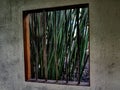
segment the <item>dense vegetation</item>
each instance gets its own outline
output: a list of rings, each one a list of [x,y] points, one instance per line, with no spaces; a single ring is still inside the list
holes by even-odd
[[[63,80],[67,82],[71,81],[75,81],[79,83],[81,82],[79,81],[89,82],[89,25],[88,8],[78,8],[74,9],[59,10],[53,11],[45,11],[38,13],[33,13],[29,14],[30,18],[30,39],[31,59],[31,64],[33,68],[31,68],[32,74],[32,78],[50,80],[57,80],[55,81]]]

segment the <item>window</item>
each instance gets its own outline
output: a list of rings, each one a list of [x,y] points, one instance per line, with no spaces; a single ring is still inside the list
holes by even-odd
[[[24,11],[23,14],[23,18],[24,38],[24,46],[25,66],[25,77],[26,81],[30,81],[48,83],[66,84],[71,85],[89,85],[90,79],[90,72],[89,74],[90,67],[89,46],[89,21],[88,4],[83,4],[85,5],[76,5],[60,7],[48,8],[33,10]]]

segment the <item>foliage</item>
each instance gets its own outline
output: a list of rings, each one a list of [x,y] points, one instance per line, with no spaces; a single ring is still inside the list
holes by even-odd
[[[31,13],[30,16],[30,37],[31,61],[31,65],[35,68],[31,68],[32,74],[32,78],[38,77],[39,79],[43,79],[45,78],[45,74],[47,74],[47,79],[54,80],[66,80],[66,82],[71,81],[75,81],[79,82],[79,80],[84,80],[81,78],[85,78],[84,74],[85,74],[84,68],[86,67],[86,63],[88,63],[89,57],[89,32],[88,27],[89,29],[88,23],[89,25],[88,18],[88,8],[77,8],[75,9],[58,10],[54,11],[46,11],[38,13]],[[45,66],[45,62],[46,62],[44,58],[46,55],[47,65]],[[87,77],[89,82],[89,73],[87,73]],[[45,71],[45,67],[47,68],[47,71]]]

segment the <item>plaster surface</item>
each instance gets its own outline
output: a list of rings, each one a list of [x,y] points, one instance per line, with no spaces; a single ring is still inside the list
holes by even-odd
[[[120,0],[0,0],[0,90],[120,90],[120,34]],[[80,86],[61,85],[49,84],[37,83],[29,82],[25,82],[24,75],[24,57],[23,36],[23,27],[22,22],[23,24],[22,14],[23,10],[37,9],[47,7],[51,7],[68,5],[79,4],[83,4],[85,3],[89,3],[89,7],[90,13],[89,11],[90,19],[90,80],[90,87]]]

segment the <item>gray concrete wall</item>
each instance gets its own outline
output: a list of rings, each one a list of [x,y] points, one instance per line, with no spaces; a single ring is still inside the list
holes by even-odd
[[[0,0],[0,90],[120,90],[120,34],[120,0]],[[75,4],[81,4],[83,3],[89,3],[90,7],[90,67],[91,83],[90,87],[78,86],[71,86],[47,84],[25,82],[24,77],[24,58],[23,39],[23,35],[22,16],[22,12],[23,10],[40,8],[47,7],[59,6]]]

